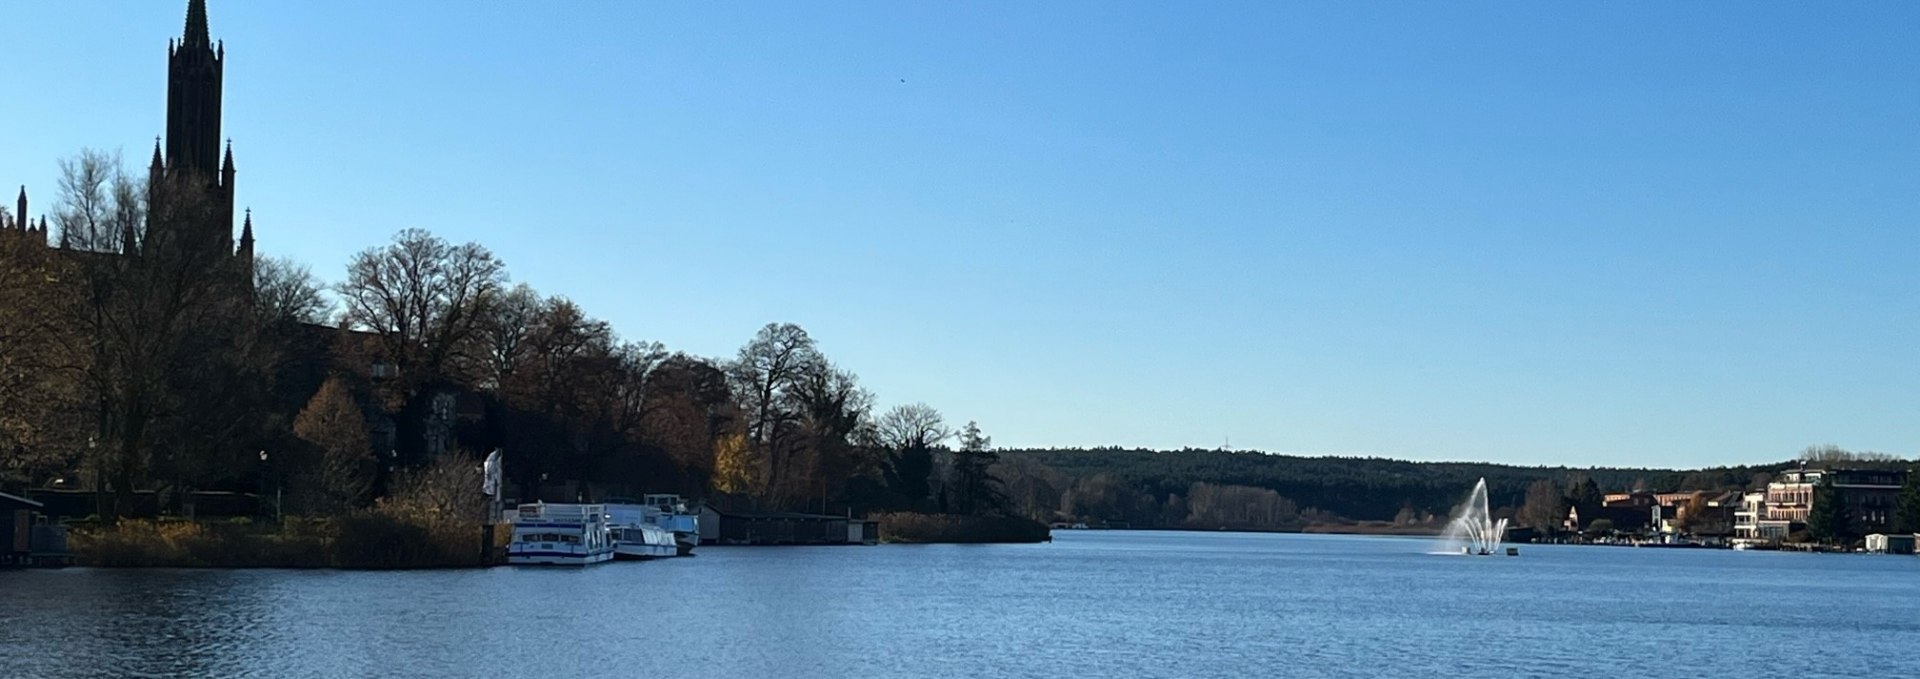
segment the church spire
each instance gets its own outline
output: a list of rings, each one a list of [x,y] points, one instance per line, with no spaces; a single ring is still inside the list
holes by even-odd
[[[183,46],[190,47],[208,47],[210,42],[207,13],[204,0],[190,0],[187,11],[183,40]]]
[[[220,144],[221,93],[224,60],[210,42],[205,0],[190,0],[185,31],[177,45],[169,54],[168,96],[165,161],[168,170],[182,176],[200,175],[208,183],[217,182],[221,149]]]
[[[234,165],[234,161],[231,138],[226,141],[224,158],[222,162],[222,186],[231,190],[236,170]],[[228,223],[230,229],[230,217]]]
[[[17,201],[17,213],[15,217],[16,223],[23,228],[30,223],[28,215],[28,200],[26,192],[26,187],[22,184]]]
[[[157,179],[159,173],[164,167],[162,156],[161,142],[161,138],[156,135],[155,144],[150,166],[150,170],[154,179]]]

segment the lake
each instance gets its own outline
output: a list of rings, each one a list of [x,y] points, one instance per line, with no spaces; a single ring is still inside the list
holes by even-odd
[[[433,572],[95,570],[0,572],[0,677],[194,676],[281,677],[381,676],[954,677],[1532,676],[1690,674],[1729,676],[1920,676],[1920,557],[1523,545],[1519,558],[1428,554],[1432,541],[1403,538],[1216,533],[1057,531],[1054,543],[1037,545],[702,548],[695,558],[563,570],[523,568]]]

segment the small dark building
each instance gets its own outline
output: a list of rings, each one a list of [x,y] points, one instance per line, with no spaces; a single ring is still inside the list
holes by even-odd
[[[702,508],[699,524],[702,544],[741,545],[801,545],[874,544],[879,540],[876,522],[842,516],[788,512],[759,512],[725,511],[708,506]]]
[[[66,548],[65,528],[45,524],[39,511],[43,508],[41,504],[29,499],[5,493],[0,493],[0,533],[0,566],[60,566],[69,564],[72,559]]]

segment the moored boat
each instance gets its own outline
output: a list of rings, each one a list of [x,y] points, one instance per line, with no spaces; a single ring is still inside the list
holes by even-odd
[[[664,529],[654,525],[640,524],[641,525],[618,526],[612,528],[616,559],[642,560],[678,556],[678,551],[673,535]]]
[[[515,565],[586,565],[608,561],[614,557],[615,544],[608,527],[605,508],[601,505],[531,503],[518,506],[514,519],[513,539],[508,548],[508,563]]]
[[[662,525],[661,513],[655,506],[611,503],[605,506],[615,545],[615,557],[621,559],[649,559],[678,556],[679,552],[674,534]]]
[[[680,496],[672,494],[649,494],[644,497],[644,504],[657,510],[658,514],[654,517],[655,523],[670,532],[674,538],[678,556],[689,556],[700,541],[699,514],[698,510],[691,510]]]

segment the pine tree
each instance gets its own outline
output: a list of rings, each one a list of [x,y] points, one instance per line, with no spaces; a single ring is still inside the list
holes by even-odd
[[[980,513],[999,508],[1002,503],[997,480],[989,473],[989,468],[998,461],[998,454],[991,449],[991,439],[983,435],[976,422],[970,421],[962,430],[960,438],[960,448],[952,454],[952,473],[954,502],[950,509],[966,514]]]
[[[1604,505],[1604,495],[1600,490],[1596,482],[1589,476],[1570,486],[1567,501],[1570,506],[1583,511],[1590,511]]]
[[[1814,538],[1824,542],[1842,541],[1847,537],[1848,527],[1848,519],[1847,512],[1834,485],[1832,471],[1824,473],[1813,494],[1813,503],[1807,518],[1807,529]]]
[[[1920,532],[1920,468],[1908,472],[1906,481],[1899,496],[1894,517],[1894,528],[1896,532],[1907,533]]]

